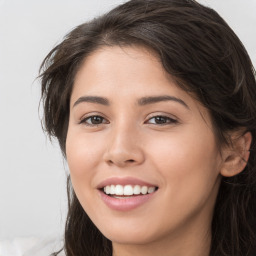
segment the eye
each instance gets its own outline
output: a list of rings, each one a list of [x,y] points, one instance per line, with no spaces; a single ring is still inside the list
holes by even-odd
[[[157,115],[159,116],[155,116],[149,119],[147,122],[151,124],[162,125],[173,124],[178,123],[178,121],[172,118],[165,116]]]
[[[80,121],[80,124],[84,124],[88,126],[97,126],[104,123],[108,123],[108,121],[104,118],[103,117],[98,115],[93,115],[95,116],[90,116],[85,118]]]

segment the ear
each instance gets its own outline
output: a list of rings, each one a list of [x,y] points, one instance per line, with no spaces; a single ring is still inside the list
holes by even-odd
[[[222,153],[223,161],[223,162],[220,173],[223,176],[227,177],[231,177],[236,175],[243,171],[247,164],[247,162],[249,158],[250,153],[249,151],[252,139],[252,136],[250,132],[246,132],[245,134],[239,136],[235,135],[231,136],[232,142],[232,146],[225,148]]]

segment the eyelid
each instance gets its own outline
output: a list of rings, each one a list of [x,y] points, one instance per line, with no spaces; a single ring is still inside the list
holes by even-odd
[[[85,118],[93,116],[100,116],[106,119],[106,117],[103,113],[99,112],[89,112],[84,114],[83,114],[79,120],[85,119]]]
[[[107,116],[106,118],[105,115],[103,113],[97,112],[91,112],[89,113],[88,113],[84,115],[79,119],[78,124],[82,124],[84,123],[85,125],[85,120],[86,120],[95,116],[101,117],[102,118],[107,121],[106,123],[109,123]],[[90,125],[93,126],[97,126],[95,125]],[[90,126],[89,123],[88,126]],[[105,123],[101,123],[104,124],[105,124]],[[99,123],[98,125],[100,125]]]
[[[178,122],[179,120],[179,118],[174,115],[168,113],[160,112],[155,112],[150,114],[149,114],[147,118],[147,120],[148,120],[155,117],[160,117],[158,116],[169,118]]]
[[[179,119],[175,116],[168,113],[169,114],[161,112],[159,113],[154,112],[149,115],[145,122],[145,124],[150,125],[152,125],[156,127],[172,126],[177,125],[180,123]],[[166,122],[161,123],[161,121],[158,123],[155,119],[155,122],[150,122],[151,119],[158,118],[156,117],[160,117],[166,119]]]

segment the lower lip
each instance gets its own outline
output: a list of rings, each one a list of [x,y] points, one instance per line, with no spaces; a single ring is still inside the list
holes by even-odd
[[[154,196],[155,192],[149,194],[136,196],[122,199],[117,198],[106,195],[103,191],[99,190],[100,195],[105,204],[110,208],[114,210],[121,211],[129,211],[134,209],[142,205],[150,200]]]

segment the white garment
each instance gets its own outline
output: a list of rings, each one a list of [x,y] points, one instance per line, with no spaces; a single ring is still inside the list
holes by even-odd
[[[31,237],[27,238],[17,238],[10,240],[0,240],[0,256],[49,256],[54,252],[58,251],[62,248],[63,244],[62,240],[52,236],[48,236],[50,237],[42,238]],[[65,256],[64,252],[63,251],[57,256]]]

